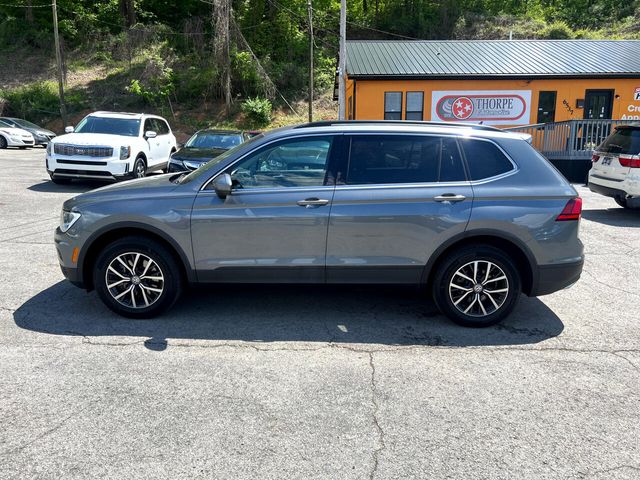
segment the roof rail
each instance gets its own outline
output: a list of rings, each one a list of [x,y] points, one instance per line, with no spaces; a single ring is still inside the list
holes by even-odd
[[[464,127],[476,130],[503,131],[498,128],[486,125],[455,122],[414,121],[408,120],[324,120],[297,125],[295,128],[305,128],[338,125],[357,125],[361,124],[378,125],[386,125],[390,124],[403,125],[420,125],[446,127]]]

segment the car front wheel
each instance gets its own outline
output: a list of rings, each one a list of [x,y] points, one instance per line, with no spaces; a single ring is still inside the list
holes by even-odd
[[[501,250],[490,246],[480,245],[463,247],[451,253],[439,264],[433,281],[433,294],[435,302],[441,311],[454,322],[467,327],[484,327],[496,324],[509,315],[517,303],[521,290],[521,281],[519,272],[511,258]]]
[[[143,159],[141,158],[137,158],[134,164],[133,171],[133,178],[144,178],[146,175],[146,165]]]
[[[150,318],[156,316],[169,309],[177,300],[180,294],[182,281],[179,267],[172,253],[160,243],[151,239],[136,237],[126,237],[107,246],[98,256],[93,273],[94,286],[101,299],[108,308],[123,316],[133,318]]]

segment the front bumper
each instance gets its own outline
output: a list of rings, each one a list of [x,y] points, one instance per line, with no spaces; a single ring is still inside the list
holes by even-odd
[[[58,226],[54,234],[54,241],[61,270],[66,279],[72,284],[81,288],[85,287],[80,268],[72,261],[73,249],[77,246],[72,238],[61,231]]]
[[[133,176],[129,165],[130,159],[119,160],[119,158],[107,157],[98,157],[89,159],[81,157],[71,157],[53,156],[47,153],[46,162],[46,168],[51,178],[86,179],[90,179],[105,180],[109,181],[127,179]]]
[[[583,269],[584,260],[579,260],[581,261],[564,264],[546,265],[538,267],[537,283],[533,287],[530,296],[538,296],[550,294],[571,286],[579,280]]]
[[[29,147],[34,146],[34,141],[33,139],[21,138],[18,139],[9,137],[7,141],[7,146],[12,147]]]

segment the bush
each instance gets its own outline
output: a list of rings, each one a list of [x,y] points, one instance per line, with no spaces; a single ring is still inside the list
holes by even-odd
[[[244,101],[242,105],[242,110],[253,124],[258,127],[266,126],[271,121],[272,105],[268,99],[256,97],[257,98],[250,98]]]
[[[571,39],[575,37],[573,30],[563,21],[558,21],[550,24],[543,29],[541,33],[541,36],[546,39]]]
[[[7,102],[7,110],[14,115],[29,119],[36,119],[59,114],[59,100],[57,86],[56,82],[48,81],[43,81],[0,92],[0,97],[4,97]]]

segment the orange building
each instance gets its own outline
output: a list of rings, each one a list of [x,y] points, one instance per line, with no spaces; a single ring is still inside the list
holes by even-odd
[[[582,119],[640,120],[640,41],[592,40],[502,40],[496,41],[347,41],[345,118],[363,120],[385,119],[469,122],[508,127]]]

